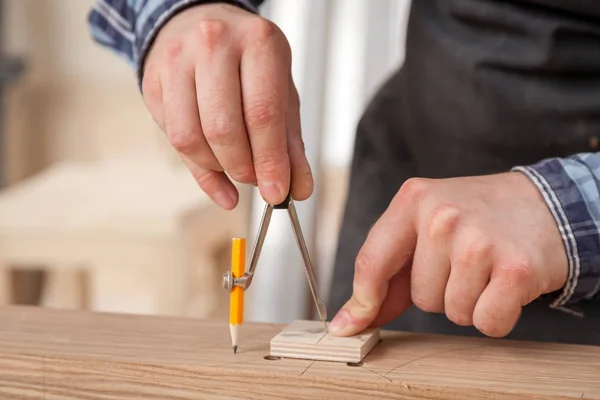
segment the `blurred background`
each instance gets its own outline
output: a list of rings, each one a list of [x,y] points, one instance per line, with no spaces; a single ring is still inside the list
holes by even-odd
[[[0,304],[31,304],[48,307],[145,314],[182,315],[200,318],[228,318],[228,295],[221,287],[221,275],[230,268],[231,238],[244,237],[247,241],[246,260],[249,261],[264,203],[254,188],[240,186],[241,199],[236,211],[225,212],[215,207],[199,189],[150,116],[139,93],[134,72],[125,61],[92,41],[86,19],[96,0],[2,0],[0,4],[0,93],[3,99],[0,108]],[[327,300],[354,141],[355,127],[369,98],[390,72],[402,63],[407,15],[411,0],[267,0],[260,13],[278,24],[287,36],[293,51],[293,75],[300,94],[303,136],[318,187],[310,200],[297,203],[298,212],[316,270],[320,294]],[[251,288],[246,293],[245,320],[277,322],[316,317],[301,259],[286,212],[275,212]]]

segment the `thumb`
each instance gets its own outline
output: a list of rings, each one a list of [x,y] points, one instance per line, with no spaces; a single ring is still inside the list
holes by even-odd
[[[416,243],[416,233],[411,216],[411,208],[404,203],[401,207],[395,199],[390,206],[373,227],[368,236],[356,259],[352,298],[342,308],[335,317],[330,325],[330,333],[335,336],[350,336],[358,333],[365,329],[375,321],[388,294],[392,277],[396,276],[401,269],[410,267],[410,259]],[[391,288],[407,288],[407,284],[394,284]],[[401,274],[403,279],[410,279],[410,274]],[[389,293],[395,297],[398,295]]]

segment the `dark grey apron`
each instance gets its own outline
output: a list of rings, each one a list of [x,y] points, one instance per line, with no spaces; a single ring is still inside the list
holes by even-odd
[[[562,157],[578,152],[595,151],[593,138],[600,135],[600,0],[413,0],[409,20],[405,64],[381,88],[368,107],[358,125],[347,201],[338,247],[329,305],[333,316],[351,296],[355,258],[370,229],[405,180],[411,177],[439,178],[486,174],[506,171],[515,165],[531,164],[548,157]],[[578,305],[585,313],[584,319],[548,308],[549,300],[541,298],[526,307],[518,324],[508,337],[518,339],[567,342],[600,345],[600,302],[584,302]],[[385,328],[412,331],[481,336],[475,328],[455,325],[442,314],[430,314],[413,307]]]

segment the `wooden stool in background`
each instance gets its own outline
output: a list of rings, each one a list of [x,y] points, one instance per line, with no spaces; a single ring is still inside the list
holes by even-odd
[[[249,197],[242,194],[241,203],[235,211],[225,211],[215,206],[201,190],[185,168],[162,164],[110,162],[92,163],[59,163],[33,177],[0,192],[0,302],[9,303],[15,298],[10,276],[11,271],[43,267],[46,272],[40,304],[47,307],[84,309],[142,314],[162,314],[212,317],[226,313],[227,295],[220,287],[221,274],[230,267],[221,255],[228,250],[233,236],[246,235],[248,208],[245,203]]]

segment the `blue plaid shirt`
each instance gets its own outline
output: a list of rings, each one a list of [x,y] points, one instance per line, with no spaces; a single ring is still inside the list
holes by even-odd
[[[569,273],[567,283],[561,292],[557,294],[552,306],[558,309],[577,314],[577,309],[573,307],[579,302],[590,300],[600,301],[600,153],[584,153],[573,155],[567,158],[553,158],[540,161],[532,165],[514,167],[513,171],[519,171],[529,176],[541,192],[559,228],[568,257]],[[216,1],[212,0],[98,0],[89,17],[92,35],[97,42],[111,49],[123,57],[136,69],[139,83],[141,81],[144,58],[158,30],[176,13],[190,6]],[[258,13],[258,8],[265,0],[230,0],[225,2],[237,5],[251,12]]]

